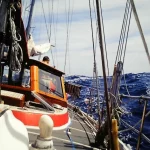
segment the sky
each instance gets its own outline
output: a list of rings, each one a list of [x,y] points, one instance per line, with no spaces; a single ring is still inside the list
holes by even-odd
[[[51,61],[51,65],[64,72],[68,75],[78,75],[93,76],[93,68],[94,60],[93,56],[92,37],[91,26],[90,21],[89,0],[36,0],[34,9],[31,29],[31,33],[36,45],[50,42],[54,46],[47,54],[43,54],[49,56]],[[103,0],[101,1],[104,23],[104,27],[105,33],[107,54],[108,58],[109,70],[109,75],[112,75],[118,46],[121,29],[124,13],[126,2],[125,0]],[[145,51],[138,29],[135,20],[134,16],[132,13],[128,40],[124,64],[124,73],[136,73],[149,72],[150,67]],[[149,0],[136,0],[135,4],[137,11],[148,47],[150,48],[150,18],[148,14],[150,14],[149,4]],[[93,6],[93,0],[91,0],[92,13],[93,27],[94,37],[96,48],[96,60],[98,75],[103,75],[102,70],[101,57],[98,38],[96,38],[96,27],[95,10]],[[22,15],[24,22],[26,28],[28,17],[28,12],[31,0],[23,0],[23,8]],[[69,17],[69,28],[67,28],[68,22]],[[33,58],[37,60],[37,57]],[[44,14],[43,11],[43,7],[44,9]]]

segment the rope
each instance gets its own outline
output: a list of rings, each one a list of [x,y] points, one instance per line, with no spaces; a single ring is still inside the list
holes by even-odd
[[[141,25],[139,20],[138,15],[136,11],[135,4],[134,6],[134,2],[135,1],[131,0],[130,1],[133,11],[135,18],[135,19],[137,23],[138,28],[141,36],[142,40],[145,50],[146,54],[148,58],[150,64],[150,56],[147,44],[143,33]]]
[[[125,27],[123,34],[123,35],[122,39],[123,37],[122,41],[123,40],[121,45],[120,48],[121,46],[120,53],[120,59],[118,60],[121,60],[123,49],[124,43],[126,36],[125,38],[126,34],[127,24],[129,15],[130,3],[128,3],[129,5],[127,8],[126,14],[128,15],[125,16],[125,20],[126,22],[124,24],[124,29]]]
[[[104,46],[106,57],[106,61],[107,67],[108,77],[109,75],[109,65],[107,51],[106,44],[105,31],[104,27],[103,14],[101,3],[101,0],[99,4],[100,5],[101,11],[100,10],[101,15],[102,27],[103,34],[104,42]],[[108,80],[108,85],[109,89],[111,85],[111,81],[109,78]]]
[[[124,49],[123,64],[124,64],[125,56],[127,43],[128,36],[130,24],[131,20],[132,8],[131,8],[130,12],[129,16],[130,14],[129,19],[129,21],[127,31],[126,39]]]
[[[96,81],[97,95],[97,104],[98,114],[99,126],[100,124],[101,119],[100,112],[100,106],[99,101],[100,103],[100,97],[98,89],[99,84],[98,79],[98,75],[96,61],[95,47],[94,42],[93,27],[92,19],[91,6],[90,0],[89,0],[89,4],[90,14],[91,27],[92,39],[93,50],[94,64],[94,69]]]
[[[28,9],[30,6],[31,5],[27,6],[27,1],[26,3],[24,12],[24,16],[23,16],[25,21],[24,22],[25,26],[27,27],[28,20],[29,16],[29,14],[28,12],[26,16],[26,11],[30,11]]]
[[[21,41],[21,37],[18,33],[19,38],[17,38],[16,32],[16,28],[15,23],[11,15],[11,9],[13,8],[10,8],[10,15],[9,19],[10,23],[10,27],[12,39],[12,43],[10,55],[10,66],[9,66],[12,72],[13,71],[20,72],[21,70],[21,64],[23,61],[23,52],[21,47],[18,42]]]
[[[120,49],[123,44],[124,40],[125,33],[124,28],[127,29],[125,28],[125,24],[126,22],[124,21],[127,21],[126,17],[128,8],[128,4],[130,4],[128,0],[126,4],[125,12],[123,20],[122,28],[120,38],[120,42],[118,46],[118,57],[121,57],[120,56]],[[119,62],[119,58],[118,59]],[[122,42],[122,40],[123,40],[123,41]]]
[[[111,120],[110,113],[109,100],[108,93],[107,80],[106,76],[105,63],[105,59],[103,47],[103,42],[101,22],[100,11],[101,8],[99,8],[99,0],[96,0],[96,5],[97,15],[97,19],[99,31],[99,43],[101,55],[102,68],[104,80],[104,88],[105,94],[104,92],[106,104],[107,117],[108,129],[108,135],[109,135],[108,137],[110,138],[108,146],[109,145],[112,149],[112,143],[111,128]]]
[[[70,5],[70,0],[69,1],[68,15],[67,13],[66,4],[67,6],[66,1],[66,0],[65,1],[65,6],[66,20],[66,26],[67,30],[66,41],[66,45],[65,56],[64,69],[64,73],[66,68],[67,56],[68,49],[69,37],[68,39],[69,35],[68,37],[69,25],[69,19]]]
[[[113,96],[116,102],[117,108],[120,108],[116,97],[115,98],[115,94],[114,96],[110,91],[109,94]]]
[[[50,37],[47,24],[46,19],[46,18],[44,10],[43,1],[41,0],[43,13],[44,14],[44,18],[46,29],[49,42],[50,44]],[[53,55],[53,53],[51,49],[51,54],[54,67],[55,65]]]
[[[49,30],[49,37],[51,42],[51,28],[53,17],[53,0],[52,1],[52,6],[51,10],[52,8],[51,15],[50,14],[50,1],[48,1],[49,16],[50,24],[49,28],[50,32]]]
[[[72,19],[74,8],[74,0],[73,0],[72,5],[71,13],[70,18],[70,23],[69,30],[69,34],[70,32],[71,33],[70,29],[71,31]],[[69,59],[69,72],[71,72],[70,69],[70,56]],[[69,40],[68,42],[68,50],[69,48]],[[70,36],[67,38],[70,38],[71,34],[68,35]],[[70,53],[70,51],[67,52]],[[69,55],[69,54],[68,53],[68,55]]]
[[[120,120],[130,128],[135,132],[138,134],[139,134],[139,131],[130,125],[126,122],[121,119]],[[141,136],[149,143],[150,143],[150,139],[142,133]]]
[[[106,43],[104,29],[103,17],[102,13],[101,0],[99,5],[101,8],[100,13],[101,11],[102,25],[102,30],[104,34],[103,33],[104,37],[104,44],[106,55],[107,66],[108,72],[108,77],[109,75],[108,59],[107,56]],[[96,53],[96,47],[97,43],[98,29],[98,24],[96,21],[96,32],[95,45],[95,55]],[[102,119],[103,118],[104,110],[104,106],[105,100],[103,99],[102,105],[101,118]],[[93,5],[95,17],[95,20],[97,18],[96,15],[96,10],[94,9],[96,9],[94,4],[94,0],[93,3]],[[111,82],[112,81],[108,80],[109,84],[107,85],[110,86]]]
[[[75,147],[75,146],[72,139],[69,134],[69,128],[72,124],[72,121],[75,115],[75,112],[72,110],[74,109],[71,110],[72,114],[71,121],[69,125],[67,126],[66,130],[66,134],[68,137],[72,145],[72,150],[76,150]]]
[[[129,90],[128,90],[126,81],[125,77],[124,70],[123,71],[124,82],[125,84],[127,93],[129,94],[127,95],[130,95]]]
[[[98,35],[98,25],[96,21],[96,31],[95,44],[95,50],[94,50],[96,54],[97,39]],[[96,16],[96,10],[94,9],[96,9],[94,4],[94,0],[93,3],[93,5],[95,17],[95,21],[97,19]]]
[[[135,125],[127,129],[126,129],[119,131],[119,133],[123,133],[123,132],[131,130],[137,126],[141,121],[143,119],[140,119]],[[145,116],[145,119],[149,114],[150,116],[150,110]]]
[[[72,17],[74,5],[74,0],[73,0],[72,9],[72,13],[71,11],[71,7],[70,0],[69,1],[68,15],[67,13],[66,6],[65,9],[67,15],[66,16],[66,26],[67,30],[66,43],[65,59],[64,68],[64,73],[66,69],[67,57],[67,52],[69,56],[69,45],[70,31],[71,27]],[[69,73],[70,71],[70,58],[69,60]],[[66,4],[66,1],[65,2]]]
[[[126,28],[128,20],[129,9],[131,8],[130,5],[131,7],[130,2],[130,0],[127,0],[125,10],[123,21],[122,25],[121,32],[119,40],[118,48],[115,62],[116,65],[117,61],[121,60],[122,51],[123,49],[124,41],[126,33]]]
[[[94,40],[93,29],[92,17],[91,10],[91,5],[90,0],[89,1],[90,17],[91,25],[91,27],[92,39],[93,53],[94,60],[94,64],[96,64],[96,56],[95,58],[96,55],[94,50],[95,50]]]
[[[55,30],[55,53],[56,57],[55,55],[56,59],[56,66],[58,69],[58,65],[57,52],[57,43],[56,39],[57,33],[57,28],[58,18],[58,14],[59,4],[59,0],[57,2],[57,7],[56,20],[55,25],[56,23],[55,27],[56,25],[54,32]]]
[[[128,112],[125,111],[124,109],[121,108],[119,105],[118,102],[116,98],[112,93],[109,92],[109,94],[111,94],[114,98],[116,102],[116,105],[118,107],[114,108],[115,111],[118,113],[120,113],[120,114],[128,114]],[[119,99],[120,100],[120,99]],[[121,101],[120,102],[121,102]],[[119,118],[119,117],[118,118]]]
[[[55,59],[55,67],[58,68],[58,59],[57,59],[57,46],[56,46],[56,35],[57,33],[56,33],[57,32],[57,21],[58,21],[58,6],[59,6],[59,0],[57,1],[57,9],[56,9],[57,11],[56,11],[56,17],[55,17],[55,12],[53,12],[53,20],[52,21],[53,21],[53,28],[55,29],[53,31],[54,31],[54,40],[55,42],[54,42],[54,45],[55,45],[55,53],[54,53],[54,59]],[[55,10],[54,7],[53,10]],[[50,13],[50,10],[49,13]],[[50,16],[50,15],[49,15]],[[49,18],[50,18],[50,17]]]

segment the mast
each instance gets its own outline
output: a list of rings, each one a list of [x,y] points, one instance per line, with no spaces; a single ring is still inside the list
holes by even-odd
[[[109,107],[108,91],[107,82],[106,74],[105,65],[104,52],[103,43],[102,32],[101,21],[100,17],[99,4],[99,0],[96,0],[97,17],[98,29],[99,39],[99,43],[101,54],[102,66],[104,81],[105,98],[106,99],[107,115],[108,128],[109,142],[109,149],[113,149],[112,147],[112,143],[111,128],[111,121]]]
[[[31,26],[32,16],[34,8],[35,0],[32,0],[31,3],[30,11],[29,12],[29,16],[28,23],[26,29],[27,40],[29,38],[30,30],[31,30]]]

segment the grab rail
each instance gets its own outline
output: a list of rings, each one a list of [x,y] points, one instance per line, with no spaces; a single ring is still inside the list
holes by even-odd
[[[47,106],[45,107],[49,110],[55,111],[53,107],[51,106],[49,105],[51,104],[47,103],[45,99],[43,98],[45,97],[43,97],[39,94],[34,91],[31,91],[31,94],[37,99],[45,106]]]

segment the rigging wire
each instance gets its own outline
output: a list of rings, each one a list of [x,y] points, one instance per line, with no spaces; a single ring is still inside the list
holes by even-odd
[[[101,8],[100,12],[102,24],[102,30],[104,38],[104,45],[106,56],[107,67],[108,77],[109,75],[109,64],[108,66],[109,62],[108,64],[108,58],[106,44],[105,34],[104,25],[103,17],[103,13],[101,5],[101,1],[100,0],[99,7]],[[96,21],[96,40],[95,44],[97,42],[98,30],[98,24]],[[103,116],[103,112],[104,110],[103,105],[104,107],[105,100],[103,100],[102,107],[102,111],[101,116]],[[111,84],[111,79],[109,79],[111,78],[107,79],[108,85],[109,89]],[[96,13],[95,9],[96,9],[94,4],[94,0],[93,1],[93,5],[95,14],[95,18],[98,18],[96,17]],[[96,45],[95,47],[95,52],[96,50]]]
[[[101,3],[101,0],[99,4],[100,5],[101,11],[100,10],[102,24],[102,28],[104,40],[104,47],[106,55],[107,68],[108,72],[108,77],[109,75],[109,66],[108,63],[109,65],[108,61],[108,57],[107,53],[106,42],[105,34],[104,30],[105,32],[104,27],[103,14]]]
[[[65,5],[66,19],[66,26],[67,30],[66,41],[66,45],[65,58],[64,68],[64,72],[65,72],[67,59],[68,46],[69,40],[68,42],[68,38],[69,24],[69,20],[70,6],[70,0],[69,1],[69,3],[68,14],[67,11],[66,5],[67,6],[66,0],[65,1]]]
[[[130,24],[131,19],[132,9],[130,4],[130,0],[127,0],[126,3],[124,15],[123,20],[121,31],[119,42],[118,47],[116,58],[115,62],[115,66],[117,62],[122,60],[122,64],[124,64],[125,56],[126,49],[128,36]],[[129,95],[129,92],[127,88],[127,84],[126,87],[128,93]],[[117,89],[119,89],[119,83],[118,85],[117,83],[118,87]],[[124,82],[125,80],[125,74],[124,76]]]
[[[126,39],[124,49],[123,62],[124,65],[125,56],[127,43],[128,36],[130,24],[131,20],[132,8],[131,8],[130,12],[129,16],[130,14],[129,19],[129,21],[127,31]]]
[[[120,54],[118,59],[120,60],[121,60],[122,54],[123,49],[126,36],[128,36],[126,34],[127,30],[126,32],[127,28],[127,24],[129,15],[129,11],[131,7],[130,6],[130,1],[128,4],[127,11],[126,12],[127,16],[125,16],[124,29],[123,35],[122,39],[123,37],[122,42],[120,46]],[[119,59],[119,58],[120,58],[121,59]]]
[[[98,25],[96,21],[96,30],[95,43],[95,55],[96,53],[96,49],[97,43],[98,31]],[[94,9],[96,9],[94,4],[94,0],[93,1],[93,5],[95,17],[95,20],[97,20],[96,14],[96,10]]]
[[[150,64],[150,56],[147,44],[143,33],[141,25],[139,20],[138,15],[136,11],[135,5],[133,0],[130,0],[131,5],[133,10],[134,16],[139,30],[142,40],[145,50],[146,54],[148,58]]]
[[[127,92],[130,97],[129,89],[128,91],[128,89],[125,77],[124,70],[123,71],[124,81],[126,89]]]
[[[130,7],[130,3],[129,3],[128,12],[127,12],[128,14],[127,13],[126,24],[125,24],[124,38],[123,38],[122,45],[121,44],[120,59],[119,60],[121,60],[122,54],[123,53],[123,47],[125,47],[126,45],[124,46],[125,38],[127,43],[128,33],[129,32],[130,20],[131,19],[131,13],[132,11],[129,10],[132,8]],[[130,11],[130,14],[129,14],[129,11]],[[129,15],[130,15],[130,16]],[[129,20],[129,21],[128,20]],[[127,23],[128,23],[128,24]],[[128,26],[128,27],[127,27]],[[125,49],[124,49],[125,50]]]
[[[109,141],[109,145],[110,147],[108,148],[112,148],[112,140],[111,125],[111,120],[110,113],[109,108],[110,110],[109,105],[109,98],[108,94],[107,81],[106,75],[105,64],[105,60],[103,46],[102,30],[101,24],[100,11],[101,8],[99,6],[99,0],[96,0],[96,5],[97,15],[97,19],[99,31],[99,43],[101,55],[102,63],[103,74],[104,80],[104,84],[105,96],[107,111],[107,117],[108,129]]]
[[[100,14],[101,14],[102,28],[103,33],[104,37],[104,45],[106,56],[107,69],[108,77],[109,75],[109,65],[107,51],[106,43],[105,32],[104,25],[103,16],[103,12],[101,8]],[[95,47],[95,52],[96,50],[97,41],[98,29],[98,25],[96,21],[96,34]],[[95,17],[96,19],[96,13],[95,9],[94,0],[93,0],[93,4]],[[108,78],[108,86],[110,89],[111,82],[110,78],[109,80]],[[101,2],[100,0],[99,7],[103,8],[101,6]]]
[[[54,35],[55,37],[54,36],[55,46],[55,52],[56,62],[56,66],[58,69],[58,64],[57,51],[57,39],[56,41],[57,34],[57,30],[58,18],[58,14],[59,4],[59,0],[57,2],[57,4],[56,17],[54,18],[56,18],[55,21]]]
[[[95,21],[97,19],[96,15],[96,11],[95,8],[96,10],[94,0],[93,1],[93,11],[94,9]],[[98,26],[96,21],[96,36],[95,40],[96,38],[95,43],[97,42],[98,29]],[[96,45],[98,44],[94,44]],[[96,46],[95,47],[96,50]]]
[[[131,19],[132,12],[132,8],[131,7],[130,13],[128,26],[127,31],[126,39],[124,49],[123,62],[124,65],[126,51],[127,42],[129,30]],[[127,84],[125,78],[124,69],[123,72],[124,80],[126,87],[126,88],[128,95],[130,95],[129,91],[127,87]]]
[[[71,30],[70,32],[71,28],[71,27],[73,12],[74,4],[74,0],[73,0],[72,7],[71,9],[71,7],[70,0],[69,1],[68,14],[67,11],[66,6],[65,9],[67,15],[66,16],[66,26],[67,30],[66,43],[65,59],[64,68],[64,73],[66,69],[67,57],[67,52],[69,56],[69,42]],[[70,58],[69,60],[69,73],[70,71]]]
[[[92,17],[91,6],[91,2],[90,1],[92,0],[89,0],[89,3],[90,15],[91,29],[92,37],[92,41],[93,51],[94,63],[96,63],[96,59],[95,50],[94,40],[93,27]]]
[[[66,42],[66,46],[65,59],[65,65],[66,67],[67,55],[67,51],[68,53],[69,54],[68,50],[69,52],[69,21],[70,17],[69,19],[70,14],[69,16],[70,12],[70,0],[69,1],[68,13],[67,15],[67,10],[66,12],[67,16],[66,14],[66,19],[67,33]],[[64,71],[65,73],[65,69],[64,67]],[[66,9],[66,7],[64,8]],[[70,67],[69,66],[69,68],[70,68]]]
[[[131,19],[132,9],[130,3],[130,2],[131,1],[127,0],[125,10],[123,21],[121,32],[119,41],[117,53],[115,63],[116,65],[117,61],[121,61],[121,59],[123,64],[124,64],[126,49],[128,36],[130,24]],[[129,92],[127,88],[127,86],[125,83],[126,87],[128,93],[129,95]],[[124,82],[125,80],[125,74],[124,76]],[[124,75],[124,70],[123,73]]]
[[[29,10],[27,10],[28,8],[31,4],[28,6],[27,5],[27,1],[25,7],[24,12],[24,16],[23,16],[25,21],[25,25],[27,28],[28,17],[29,19],[29,13],[27,13],[25,12]],[[26,14],[27,14],[27,15],[26,16]]]
[[[55,7],[52,5],[52,13],[53,15],[52,15],[53,32],[54,32],[54,35],[53,36],[54,36],[54,41],[56,41],[56,26],[55,26],[55,12],[54,11],[55,10]],[[54,59],[55,59],[55,61],[57,60],[55,58],[56,57],[56,53],[55,53],[56,51],[54,51]],[[54,44],[56,48],[55,42]],[[51,30],[52,30],[52,27],[51,27]],[[56,62],[55,62],[56,63]],[[56,65],[56,64],[55,65]],[[54,66],[55,67],[55,66]]]
[[[50,1],[48,1],[49,16],[49,31],[50,39],[51,41],[52,31],[54,32],[54,37],[55,45],[54,43],[55,47],[54,45],[55,49],[54,56],[54,60],[56,61],[54,65],[55,68],[56,63],[57,64],[57,68],[58,68],[58,64],[57,53],[56,38],[56,29],[57,31],[56,27],[57,29],[55,18],[55,16],[54,9],[55,11],[54,7],[55,9],[54,4],[54,0],[52,0],[51,3],[51,10],[50,7]],[[56,18],[58,21],[58,6],[57,9],[57,18]],[[59,0],[58,0],[57,5],[59,4]],[[53,26],[53,31],[52,29]]]
[[[128,11],[130,8],[130,0],[127,0],[126,4],[125,11],[123,19],[123,24],[122,25],[121,32],[119,40],[118,48],[116,57],[115,64],[119,61],[119,57],[121,60],[121,52],[124,44],[124,40],[126,31],[126,27],[128,18],[129,11]]]
[[[65,57],[64,67],[64,71],[65,73],[67,59],[67,54],[68,48],[67,43],[68,45],[68,29],[69,27],[68,28],[69,24],[68,26],[69,22],[69,18],[68,20],[69,16],[68,18],[70,7],[70,0],[69,1],[69,7],[68,12],[67,14],[67,10],[66,6],[67,8],[67,4],[66,0],[65,1],[65,6],[66,20],[66,25],[67,31],[66,40],[66,44]]]
[[[50,11],[50,3],[49,2],[51,1],[48,1],[48,6],[49,12],[49,21],[50,19],[49,28],[49,32],[50,42],[51,40],[51,34],[52,34],[51,30],[52,26],[51,28],[52,24],[53,18],[53,0],[52,1],[52,6],[51,4],[52,8],[51,6],[51,12]],[[50,12],[51,14],[50,16]]]
[[[109,66],[108,57],[106,44],[105,31],[104,27],[103,14],[101,3],[101,0],[99,4],[100,5],[101,11],[100,10],[102,24],[102,28],[104,40],[104,46],[106,57],[107,69],[108,77],[109,75]],[[110,78],[106,80],[108,80],[108,86],[110,89],[111,83],[111,82]]]
[[[53,17],[52,16],[53,28],[54,28],[54,45],[55,45],[55,53],[54,53],[54,59],[55,59],[55,62],[56,64],[55,64],[58,69],[58,58],[57,58],[57,42],[56,42],[56,37],[57,37],[58,9],[59,8],[59,0],[57,1],[56,15],[55,15],[54,9],[55,10],[53,6]],[[50,12],[50,11],[49,12]],[[50,15],[49,15],[50,16]],[[56,16],[56,17],[55,17]],[[50,18],[50,17],[49,17]],[[51,22],[51,21],[50,22]]]
[[[50,37],[48,29],[48,26],[46,20],[45,12],[44,11],[43,0],[41,0],[43,13],[44,14],[44,18],[46,29],[49,42],[50,44],[51,40],[50,42]],[[54,67],[55,65],[54,58],[53,57],[53,53],[51,49],[51,54]]]
[[[71,33],[71,31],[72,19],[74,7],[74,0],[73,0],[72,5],[70,17],[69,31],[69,34],[68,37],[69,35],[68,39],[70,39]],[[70,71],[70,57],[69,58],[69,73]],[[68,42],[68,48],[69,49],[70,43],[69,45],[69,40]],[[68,52],[69,54],[68,55],[70,56],[70,51],[68,50]]]
[[[124,120],[120,119],[120,121],[130,128],[136,133],[139,134],[139,131],[135,128],[130,125],[126,122]],[[150,139],[142,133],[141,135],[143,139],[144,138],[148,143],[150,143]]]
[[[128,6],[129,5],[128,8],[128,10],[127,14],[128,12],[126,19],[126,24],[124,33],[124,37],[122,45],[120,47],[121,52],[120,53],[120,59],[119,59],[121,62],[121,57],[123,57],[122,60],[124,65],[125,56],[126,52],[127,41],[129,32],[130,23],[131,21],[132,9],[130,3],[129,3],[128,5],[128,1],[127,2]],[[130,95],[129,91],[127,87],[126,80],[125,82],[125,78],[124,69],[123,71],[123,75],[121,76],[124,76],[124,80],[126,87],[126,88],[128,95]],[[125,23],[124,20],[123,23]],[[126,13],[126,11],[124,12]],[[124,50],[124,54],[123,52]]]
[[[131,130],[137,126],[142,120],[141,118],[137,123],[134,124],[134,126],[127,128],[129,129],[120,130],[119,133],[121,133]],[[150,111],[149,110],[145,116],[145,118],[149,116],[150,115]],[[150,140],[149,139],[149,141],[150,141]]]
[[[98,75],[96,62],[95,49],[94,41],[93,28],[92,16],[91,7],[91,0],[89,0],[89,4],[90,14],[91,27],[92,39],[93,52],[94,62],[94,69],[96,81],[97,93],[98,98],[97,99],[98,115],[99,119],[98,117],[99,125],[99,129],[100,127],[101,120],[100,111],[100,106],[99,101],[100,103],[100,98],[98,88],[99,84],[98,79]]]

